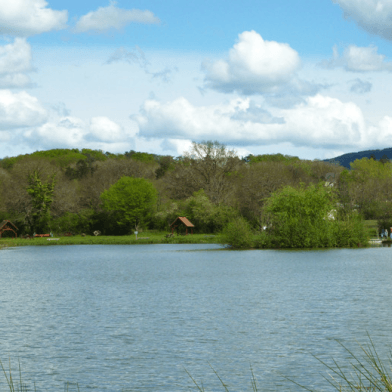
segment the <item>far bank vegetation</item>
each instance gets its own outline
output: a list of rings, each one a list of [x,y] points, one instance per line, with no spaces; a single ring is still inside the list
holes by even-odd
[[[227,238],[240,238],[238,247],[312,247],[357,246],[368,242],[362,219],[379,220],[379,229],[392,227],[392,164],[387,160],[380,161],[365,158],[352,162],[350,171],[333,163],[305,160],[280,154],[239,157],[234,151],[219,142],[194,143],[189,151],[180,157],[164,156],[132,151],[122,154],[105,153],[99,150],[58,149],[5,158],[0,161],[0,220],[9,219],[19,228],[18,235],[42,232],[88,234],[98,230],[104,235],[127,235],[137,229],[169,233],[169,225],[179,216],[186,216],[195,226],[197,233],[211,234],[225,232]]]

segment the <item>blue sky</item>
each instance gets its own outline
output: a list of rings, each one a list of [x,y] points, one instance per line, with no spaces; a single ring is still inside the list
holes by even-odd
[[[216,140],[237,150],[240,155],[274,153],[296,155],[304,159],[325,159],[347,152],[392,146],[392,114],[390,87],[392,83],[392,0],[244,0],[240,2],[216,1],[115,1],[13,0],[0,0],[0,158],[50,148],[91,148],[122,153],[131,149],[161,154],[180,155],[189,148],[191,141]]]

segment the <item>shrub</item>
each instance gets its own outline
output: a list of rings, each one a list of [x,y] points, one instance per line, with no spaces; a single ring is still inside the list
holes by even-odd
[[[345,216],[340,220],[336,222],[335,231],[335,246],[340,247],[346,247],[367,246],[369,238],[368,233],[362,219],[361,215],[354,211]]]
[[[230,246],[236,249],[249,248],[253,245],[253,234],[249,224],[244,218],[238,217],[227,224],[223,230],[221,242]]]

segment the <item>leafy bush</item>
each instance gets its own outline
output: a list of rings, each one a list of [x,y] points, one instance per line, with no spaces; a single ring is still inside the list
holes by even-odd
[[[261,233],[257,235],[254,241],[254,244],[255,248],[266,249],[275,247],[273,241],[273,240],[269,234],[265,231],[262,231]]]
[[[340,220],[336,222],[335,231],[335,242],[334,246],[341,247],[346,247],[367,246],[369,238],[367,230],[362,219],[361,215],[354,211],[345,216]]]
[[[248,248],[252,247],[253,243],[253,234],[249,224],[244,218],[238,217],[227,224],[223,230],[222,235],[221,241],[223,244],[227,244],[236,249]]]
[[[271,241],[275,246],[285,248],[298,248],[327,247],[334,246],[334,220],[331,215],[334,209],[334,195],[332,190],[321,185],[311,185],[306,187],[302,184],[299,189],[288,186],[277,192],[273,193],[271,197],[267,200],[264,210],[270,228]]]

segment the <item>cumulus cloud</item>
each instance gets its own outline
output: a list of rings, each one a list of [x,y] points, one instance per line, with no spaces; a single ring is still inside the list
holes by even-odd
[[[274,113],[269,113],[266,109],[248,99],[236,99],[225,105],[202,106],[194,106],[184,98],[180,98],[174,101],[163,103],[153,100],[146,101],[138,115],[132,117],[139,125],[139,136],[154,138],[164,138],[202,140],[210,139],[212,134],[217,139],[228,144],[239,144],[244,146],[257,145],[269,145],[288,142],[296,146],[307,146],[329,148],[351,148],[363,146],[373,142],[374,129],[367,126],[361,109],[352,102],[345,103],[337,99],[318,94],[311,97],[307,97],[304,102],[290,109],[274,109]]]
[[[39,145],[45,148],[51,148],[54,146],[75,147],[83,145],[84,137],[87,133],[84,122],[78,118],[72,117],[63,117],[57,122],[48,122],[39,127],[30,129],[25,132],[24,135],[26,141],[33,145]]]
[[[95,117],[91,119],[89,133],[86,137],[87,139],[104,142],[120,142],[128,137],[127,136],[121,126],[106,117]]]
[[[94,117],[88,122],[76,117],[70,116],[65,116],[57,119],[49,121],[37,127],[32,127],[24,132],[24,139],[29,145],[41,148],[58,148],[59,146],[67,148],[79,148],[82,146],[87,148],[102,149],[113,151],[123,151],[128,147],[133,144],[133,139],[130,133],[126,131],[118,124],[106,117]]]
[[[272,93],[281,93],[284,89],[289,88],[296,91],[305,93],[309,86],[298,78],[297,73],[301,65],[299,54],[287,44],[264,40],[256,31],[246,31],[238,35],[238,42],[230,49],[227,60],[209,61],[203,62],[202,69],[205,73],[205,86],[218,91],[226,93],[230,93],[235,91],[245,95]]]
[[[349,45],[344,51],[341,57],[336,46],[333,49],[333,55],[332,59],[320,63],[321,66],[325,68],[330,68],[343,67],[346,71],[353,72],[378,72],[383,71],[392,72],[392,62],[385,62],[385,56],[377,53],[378,49],[376,46],[364,47],[358,47],[354,45]]]
[[[372,88],[372,83],[368,81],[364,81],[358,78],[353,81],[352,82],[350,89],[351,92],[358,94],[364,94],[370,92]]]
[[[0,34],[21,37],[25,37],[43,33],[46,32],[66,28],[66,24],[68,19],[68,12],[64,10],[62,11],[58,11],[47,8],[48,3],[44,0],[0,0]]]
[[[363,29],[372,34],[378,35],[388,40],[392,40],[392,2],[389,0],[332,0],[342,8],[345,18],[352,19]]]
[[[14,42],[4,46],[0,46],[0,88],[8,88],[17,87],[19,88],[31,86],[31,81],[29,76],[25,74],[33,70],[31,63],[32,57],[31,52],[31,48],[24,38],[16,38]]]
[[[131,23],[157,24],[161,21],[151,11],[145,10],[133,9],[129,10],[116,7],[116,2],[112,1],[108,7],[99,7],[96,11],[92,11],[82,17],[78,20],[74,29],[75,33],[80,33],[90,31],[101,33],[111,29],[120,29]]]
[[[5,130],[15,128],[34,126],[40,125],[45,122],[47,118],[47,111],[42,107],[37,98],[33,97],[26,92],[14,93],[8,90],[0,90],[0,130]]]

